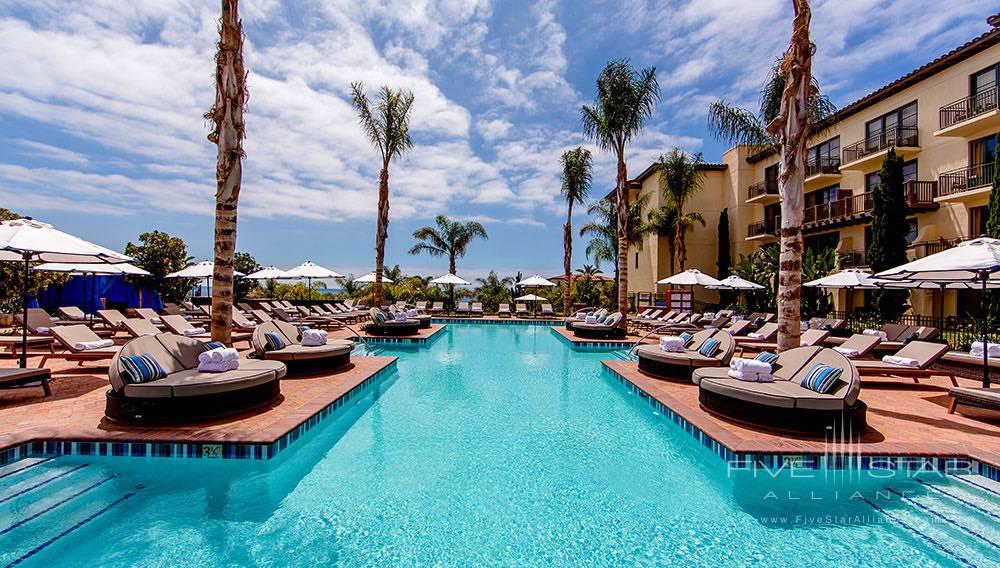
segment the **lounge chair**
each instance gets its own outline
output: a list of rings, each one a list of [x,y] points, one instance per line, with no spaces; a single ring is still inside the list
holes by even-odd
[[[112,330],[124,329],[123,323],[127,318],[119,310],[113,309],[101,309],[96,312],[97,316],[101,319],[105,326]]]
[[[484,314],[483,304],[480,302],[472,302],[470,309],[470,315],[476,315],[482,317]]]
[[[961,404],[1000,411],[1000,389],[994,389],[978,387],[974,388],[968,387],[955,387],[948,390],[951,398],[948,410],[948,414],[953,414],[956,410],[958,405]]]
[[[820,346],[830,333],[829,331],[820,329],[809,329],[800,333],[800,347]],[[738,343],[738,346],[742,349],[754,351],[772,351],[777,349],[777,342],[769,341],[767,342],[746,342]]]
[[[470,313],[470,307],[469,302],[463,301],[459,303],[456,309],[456,313],[462,314],[466,314]]]
[[[907,344],[912,341],[927,341],[932,340],[938,337],[940,333],[939,329],[935,327],[925,326],[907,326],[898,336],[896,339],[883,341],[876,347],[876,350],[885,351],[897,351]]]
[[[433,302],[432,306],[429,311],[433,314],[443,313],[445,310],[443,302]]]
[[[80,323],[88,322],[91,318],[78,307],[76,306],[65,306],[57,308],[60,316],[69,322]]]
[[[251,315],[258,321],[258,324],[273,320],[275,318],[267,312],[262,309],[255,309],[251,311]]]
[[[365,328],[366,332],[372,335],[383,336],[401,336],[414,335],[419,333],[421,323],[417,320],[408,318],[404,320],[398,321],[378,308],[370,308],[369,315],[371,321]]]
[[[42,368],[5,368],[0,370],[0,389],[42,387],[45,396],[51,395],[51,390],[49,384],[51,377],[51,373],[48,369]]]
[[[240,359],[238,369],[219,373],[198,372],[198,355],[208,349],[208,344],[194,339],[167,333],[138,337],[126,343],[114,357],[109,368],[109,379],[111,387],[106,396],[106,416],[114,421],[143,422],[183,421],[218,417],[256,407],[273,401],[280,393],[280,380],[286,373],[286,366],[279,361]],[[166,377],[142,383],[132,383],[122,358],[126,356],[139,356],[149,354],[166,373]]]
[[[626,336],[626,329],[617,325],[623,316],[621,312],[614,312],[606,317],[602,322],[595,323],[575,322],[572,327],[572,331],[576,337],[591,339],[624,339]]]
[[[631,321],[639,320],[650,317],[653,313],[657,311],[656,309],[652,308],[648,308],[633,316],[630,316],[627,318]]]
[[[112,346],[87,349],[81,346],[100,341],[107,341],[96,333],[89,326],[81,325],[57,326],[50,329],[51,334],[67,351],[60,353],[51,353],[43,355],[39,366],[44,368],[47,361],[51,358],[77,361],[81,364],[85,361],[111,360],[119,350],[120,346]]]
[[[515,303],[515,314],[519,317],[528,317],[529,313],[526,304],[520,303]]]
[[[326,345],[308,346],[301,345],[302,333],[298,327],[282,321],[270,321],[262,324],[252,334],[252,345],[258,357],[265,360],[280,361],[288,365],[290,372],[321,367],[325,369],[335,369],[342,368],[350,364],[350,355],[354,348],[354,341],[329,338]],[[278,349],[270,349],[267,333],[276,333],[285,346]]]
[[[638,370],[655,377],[686,381],[691,379],[693,370],[700,367],[720,367],[728,364],[735,350],[736,342],[728,332],[716,329],[701,330],[694,334],[683,352],[666,352],[657,345],[641,345],[634,350],[638,358]],[[699,352],[709,339],[719,340],[717,346],[709,356]]]
[[[541,306],[541,316],[550,316],[554,317],[556,314],[554,310],[552,305],[544,302]]]
[[[853,334],[842,343],[833,348],[849,359],[861,359],[869,356],[881,340],[880,336],[876,336],[860,334]]]
[[[414,303],[416,309],[420,311],[425,312],[427,311],[427,306],[428,302],[426,301],[418,301]]]
[[[511,317],[511,311],[509,303],[500,303],[498,308],[498,312],[497,314],[499,318],[505,316],[507,317]]]
[[[140,317],[147,319],[151,321],[155,324],[159,324],[163,322],[162,321],[160,315],[156,313],[153,309],[149,308],[133,308],[134,313]]]
[[[245,315],[234,307],[232,309],[232,321],[234,330],[245,332],[252,332],[258,325],[245,316]]]
[[[860,375],[848,359],[836,351],[815,346],[792,349],[781,353],[773,366],[774,382],[749,382],[729,377],[727,368],[697,369],[692,376],[699,388],[699,403],[709,412],[751,425],[786,430],[813,432],[824,432],[831,426],[836,433],[841,427],[857,435],[866,429],[866,405],[858,399],[861,386]],[[801,381],[817,364],[840,369],[840,376],[828,392],[821,393],[802,386]]]
[[[908,330],[910,326],[899,324],[886,324],[877,329],[886,335],[882,340],[883,343],[888,342],[900,342],[903,335]],[[829,345],[838,345],[846,341],[847,337],[829,337],[826,342]]]
[[[92,323],[88,321],[70,322],[57,319],[50,316],[45,310],[38,308],[29,308],[27,315],[27,322],[23,322],[23,317],[21,313],[14,314],[15,320],[26,327],[30,335],[39,336],[45,336],[50,335],[51,330],[60,326],[64,327],[72,325],[82,325],[91,327]],[[114,330],[99,330],[95,332],[103,337],[109,337],[114,334]]]
[[[586,323],[587,319],[592,317],[596,319],[599,319],[608,315],[608,310],[604,308],[585,313],[582,318],[579,315],[575,315],[564,318],[564,322],[566,329],[572,331],[575,325],[579,323]],[[578,312],[579,314],[584,312]]]
[[[184,311],[181,307],[176,304],[168,302],[165,302],[163,305],[162,313],[169,315],[184,315]]]
[[[941,373],[941,371],[933,371],[929,368],[950,348],[947,344],[935,343],[920,341],[911,341],[894,355],[916,361],[916,366],[908,366],[889,363],[881,360],[875,361],[864,360],[853,362],[862,377],[881,376],[911,377],[917,383],[919,378]],[[954,385],[958,386],[956,379],[953,374],[950,379]]]
[[[765,323],[756,332],[751,332],[746,336],[741,336],[736,339],[738,344],[761,343],[766,343],[773,342],[777,335],[778,331],[778,327],[777,323]],[[753,327],[753,323],[751,321],[751,327]]]
[[[211,333],[207,330],[201,333],[194,333],[199,329],[205,328],[197,328],[182,316],[174,315],[164,315],[162,318],[163,323],[173,334],[205,340],[211,339]],[[237,332],[235,331],[231,333],[231,341],[234,343],[244,341],[250,343],[252,334],[248,332]]]
[[[19,352],[26,340],[21,335],[0,335],[0,347],[5,347],[9,349],[12,357],[17,358]],[[26,339],[27,346],[29,349],[33,347],[48,347],[50,353],[54,353],[54,340],[51,334],[47,335],[28,335]]]
[[[149,320],[142,318],[128,318],[122,321],[124,329],[128,332],[131,337],[138,337],[146,335],[156,335],[163,332],[159,327],[155,325]]]
[[[751,322],[745,319],[730,322],[728,326],[723,328],[724,329],[736,338],[750,332]]]

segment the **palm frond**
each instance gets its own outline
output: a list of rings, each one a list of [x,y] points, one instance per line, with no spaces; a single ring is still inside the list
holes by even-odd
[[[728,104],[723,101],[716,101],[710,105],[708,123],[709,129],[717,139],[734,144],[742,144],[764,149],[774,145],[774,140],[765,130],[765,125],[759,117],[748,111]]]

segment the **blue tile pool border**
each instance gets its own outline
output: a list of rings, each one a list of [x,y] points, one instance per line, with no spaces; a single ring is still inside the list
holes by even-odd
[[[550,328],[550,332],[554,335],[561,341],[576,351],[603,351],[629,349],[635,345],[635,341],[621,340],[596,341],[592,340],[584,341],[575,341],[565,336],[554,329]]]
[[[272,443],[196,442],[155,442],[52,440],[33,440],[0,451],[0,467],[28,457],[47,457],[64,455],[112,457],[141,457],[215,459],[268,460],[272,459],[351,401],[367,393],[375,385],[397,370],[396,359],[349,390]]]
[[[810,453],[778,453],[736,452],[713,438],[672,409],[661,402],[624,376],[602,362],[604,374],[616,380],[642,399],[663,417],[672,422],[720,458],[733,470],[761,470],[776,471],[784,467],[803,469],[861,470],[932,471],[943,474],[961,474],[974,473],[1000,483],[1000,466],[964,456],[929,456],[888,454],[858,455]]]
[[[365,336],[365,342],[374,345],[389,345],[393,344],[412,345],[429,345],[439,338],[443,333],[447,326],[442,326],[435,331],[430,335],[426,337],[394,337],[372,336]]]
[[[525,320],[512,318],[500,319],[471,318],[449,317],[435,317],[431,320],[435,323],[458,324],[502,325],[542,325],[546,326],[561,325],[564,323],[562,319],[529,319]]]

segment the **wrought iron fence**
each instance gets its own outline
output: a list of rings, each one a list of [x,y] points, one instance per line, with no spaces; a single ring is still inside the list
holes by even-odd
[[[947,128],[961,122],[992,111],[998,108],[998,87],[994,87],[987,89],[944,106],[939,109],[939,121],[941,129]]]
[[[844,163],[849,163],[891,147],[918,147],[918,129],[914,126],[901,126],[887,129],[843,148],[842,153]]]

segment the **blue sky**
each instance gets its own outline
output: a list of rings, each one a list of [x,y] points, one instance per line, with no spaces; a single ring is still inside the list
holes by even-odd
[[[447,270],[447,260],[407,255],[414,230],[441,214],[484,222],[491,239],[473,244],[458,273],[473,278],[487,271],[561,273],[564,206],[559,197],[559,158],[564,150],[583,144],[595,152],[594,198],[613,186],[613,158],[590,145],[579,128],[579,106],[593,99],[595,78],[607,60],[627,56],[638,66],[656,66],[663,97],[655,115],[629,152],[629,173],[638,173],[660,154],[677,145],[716,161],[724,149],[706,130],[706,107],[717,97],[753,108],[766,71],[782,50],[789,34],[790,4],[787,0],[599,1],[537,2],[246,0],[240,4],[247,40],[250,98],[238,245],[263,263],[289,267],[308,259],[344,273],[365,273],[372,266],[378,158],[361,134],[348,98],[351,81],[412,89],[416,96],[412,132],[416,148],[391,168],[391,218],[387,263],[401,265],[407,273],[440,274]],[[212,104],[216,1],[148,0],[0,0],[0,189],[0,204],[119,251],[141,232],[158,228],[183,237],[198,260],[211,255],[215,150],[202,115]],[[813,35],[818,47],[813,69],[824,91],[841,107],[986,30],[992,2],[969,1],[943,6],[936,0],[814,2]],[[583,240],[577,239],[574,265],[583,264]],[[587,221],[583,211],[573,220],[577,226]]]

